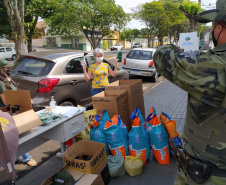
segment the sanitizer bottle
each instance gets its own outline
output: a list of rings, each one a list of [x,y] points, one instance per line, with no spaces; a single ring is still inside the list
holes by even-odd
[[[56,107],[56,105],[57,105],[55,100],[54,99],[54,93],[56,92],[51,92],[51,97],[50,106],[52,109]]]

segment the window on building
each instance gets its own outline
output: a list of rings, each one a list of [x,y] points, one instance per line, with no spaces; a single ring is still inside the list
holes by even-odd
[[[79,45],[79,37],[73,37],[72,40],[72,47],[77,47],[78,49]]]

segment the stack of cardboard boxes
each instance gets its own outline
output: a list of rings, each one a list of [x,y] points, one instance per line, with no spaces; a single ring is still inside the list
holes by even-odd
[[[135,80],[120,80],[112,83],[106,86],[105,87],[105,91],[98,94],[92,97],[93,108],[98,110],[97,111],[97,115],[103,112],[106,108],[109,114],[110,118],[114,116],[115,115],[120,115],[120,116],[122,120],[126,125],[128,130],[130,130],[132,126],[132,122],[129,118],[133,111],[137,108],[140,110],[144,118],[145,118],[145,113],[144,102],[142,84],[142,80],[138,79],[133,79]]]

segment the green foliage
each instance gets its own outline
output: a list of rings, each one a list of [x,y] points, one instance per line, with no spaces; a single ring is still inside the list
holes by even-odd
[[[115,4],[114,0],[61,0],[61,3],[58,4],[57,8],[54,13],[54,15],[47,19],[47,23],[49,28],[49,32],[53,34],[65,35],[69,36],[77,34],[79,31],[83,32],[91,44],[93,48],[98,47],[100,40],[111,32],[110,29],[112,27],[120,27],[125,24],[126,15],[123,10],[122,7]]]
[[[195,2],[192,2],[188,0],[186,1],[184,1],[182,5],[184,9],[188,14],[192,14],[196,15],[197,14],[201,11],[201,7],[199,3]]]
[[[208,26],[205,24],[201,24],[200,31],[200,39],[203,39],[203,35],[206,30],[212,26]]]
[[[121,33],[121,39],[124,40],[129,41],[131,43],[131,47],[132,47],[132,43],[134,39],[138,37],[139,34],[140,36],[140,31],[137,29],[124,29]]]
[[[0,37],[7,37],[5,38],[10,39],[11,31],[12,33],[11,27],[9,23],[7,13],[5,8],[1,2],[0,5],[0,24],[1,22],[0,31]]]

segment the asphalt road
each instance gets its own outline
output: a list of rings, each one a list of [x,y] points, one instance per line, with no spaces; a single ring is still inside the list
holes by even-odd
[[[51,140],[30,151],[29,153],[32,158],[38,162],[38,166],[40,165],[58,152],[60,151],[60,142]],[[143,91],[144,94],[150,90],[163,81],[164,78],[161,75],[158,79],[156,83],[152,83],[148,77],[133,76],[130,78],[135,79],[142,79]],[[18,179],[22,177],[37,167],[30,167],[25,164],[16,164],[15,166],[16,172],[17,170]],[[41,56],[43,52],[59,53],[64,52],[75,52],[75,50],[57,49],[55,49],[37,48],[37,53],[40,53]],[[114,60],[113,57],[117,57],[117,51],[107,51],[103,53],[107,59],[108,58],[110,59],[108,60],[114,64]],[[4,170],[1,166],[0,169],[0,184],[7,184],[6,180],[8,179]],[[121,69],[123,65],[123,61],[125,57],[130,50],[122,50],[122,62],[119,62],[119,68]],[[9,61],[12,62],[14,61]]]

